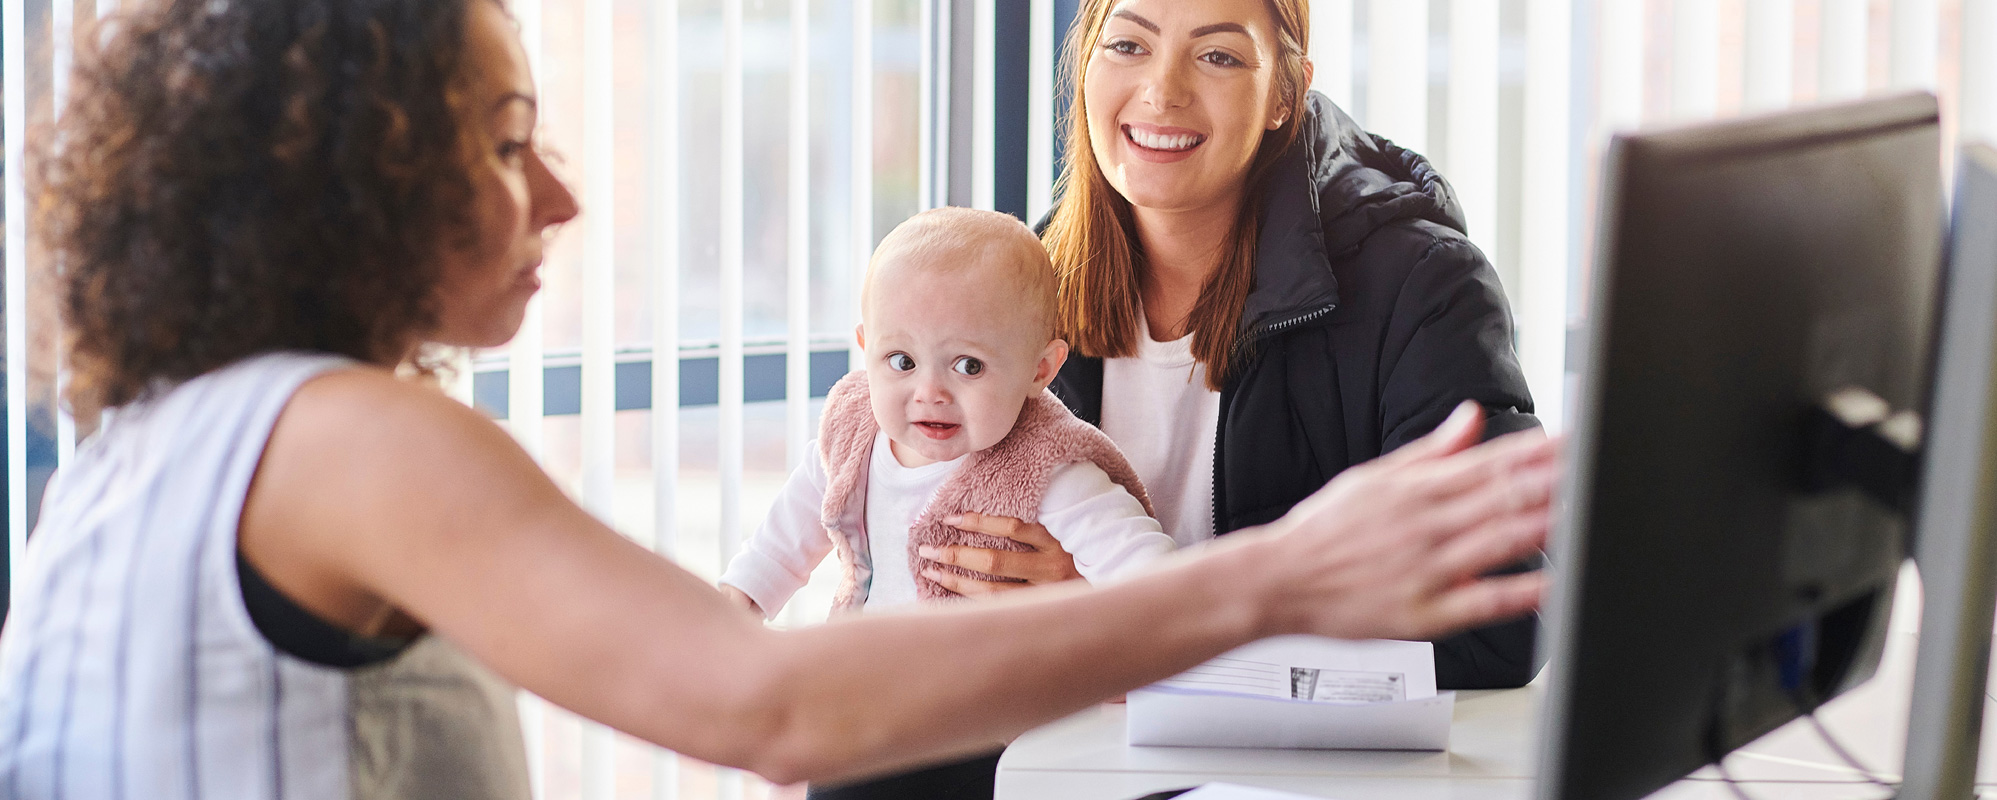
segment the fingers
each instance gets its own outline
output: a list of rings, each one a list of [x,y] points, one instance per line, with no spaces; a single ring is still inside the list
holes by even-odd
[[[1431,638],[1519,616],[1537,607],[1546,582],[1539,574],[1493,578],[1477,577],[1525,559],[1545,543],[1560,466],[1557,441],[1538,434],[1512,434],[1475,447],[1464,423],[1454,420],[1424,445],[1426,452],[1397,460],[1379,459],[1348,471],[1285,517],[1285,525],[1273,528],[1287,561],[1303,567],[1299,590],[1345,600],[1303,605],[1325,610],[1325,616],[1304,623],[1311,632],[1342,637]],[[1357,617],[1332,610],[1345,603],[1372,609]]]
[[[1404,467],[1392,474],[1381,476],[1380,486],[1359,487],[1361,493],[1383,507],[1396,507],[1408,532],[1431,542],[1449,539],[1471,527],[1498,516],[1546,508],[1551,504],[1560,471],[1554,444],[1542,438],[1507,437],[1465,452]]]
[[[1021,543],[1034,549],[1025,552],[995,550],[970,546],[920,547],[917,552],[921,557],[983,573],[1038,584],[1059,582],[1079,577],[1072,558],[1042,524],[1023,522],[1015,518],[966,512],[946,518],[945,523],[962,530],[988,534]]]
[[[1009,557],[1017,554],[1007,551],[999,551],[962,545],[940,546],[924,546],[917,548],[920,557],[978,572],[1005,577],[1022,577],[1011,573],[1016,567]]]
[[[985,596],[1029,587],[1032,584],[986,581],[972,578],[932,568],[923,570],[922,575],[958,595],[965,596]]]
[[[1482,408],[1473,401],[1466,400],[1458,405],[1446,419],[1431,433],[1380,458],[1382,464],[1391,464],[1424,460],[1462,451],[1476,445],[1480,440],[1484,423]]]
[[[1424,503],[1415,524],[1440,544],[1461,536],[1495,520],[1524,517],[1536,520],[1543,526],[1550,514],[1560,470],[1555,463],[1541,462],[1487,474],[1477,483],[1466,487],[1452,496],[1433,499]]]
[[[986,574],[1025,581],[1033,584],[1054,583],[1080,577],[1074,566],[1073,557],[1064,550],[1058,549],[1020,552],[995,550],[964,545],[932,546],[925,545],[917,549],[920,557]]]
[[[944,523],[962,530],[989,534],[1013,540],[1040,550],[1060,550],[1061,545],[1044,526],[1034,523],[1026,523],[1014,518],[969,512],[945,518]]]
[[[1542,602],[1548,579],[1542,570],[1528,573],[1480,579],[1446,591],[1434,600],[1425,624],[1428,630],[1415,632],[1426,638],[1518,618],[1538,608]]]
[[[1430,560],[1441,586],[1452,586],[1499,569],[1516,564],[1543,548],[1547,536],[1549,517],[1544,513],[1533,512],[1506,516],[1490,520],[1442,546]]]
[[[1543,507],[1551,502],[1558,471],[1558,443],[1543,436],[1512,434],[1466,451],[1422,460],[1387,463],[1383,458],[1348,471],[1293,509],[1284,519],[1313,528],[1336,529],[1338,520],[1352,519],[1354,513],[1373,516],[1381,525],[1393,528],[1395,548],[1407,546],[1410,535],[1422,542],[1445,540],[1493,516]]]
[[[1471,449],[1409,467],[1419,478],[1428,494],[1438,499],[1459,494],[1483,490],[1495,482],[1502,482],[1509,476],[1553,463],[1557,460],[1558,442],[1537,431],[1526,431],[1505,436]]]

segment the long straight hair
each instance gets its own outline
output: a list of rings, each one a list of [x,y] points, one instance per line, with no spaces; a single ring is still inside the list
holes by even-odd
[[[1139,280],[1145,264],[1130,203],[1109,184],[1097,161],[1090,135],[1084,87],[1087,67],[1102,29],[1118,0],[1089,0],[1068,34],[1060,78],[1072,99],[1066,111],[1066,162],[1055,188],[1060,201],[1043,236],[1059,278],[1057,328],[1076,353],[1096,359],[1135,355],[1141,307]],[[1265,0],[1277,27],[1279,51],[1275,63],[1276,105],[1287,109],[1283,125],[1265,133],[1245,178],[1242,204],[1220,253],[1218,265],[1208,278],[1188,319],[1194,357],[1206,367],[1208,387],[1220,392],[1235,372],[1243,306],[1251,291],[1259,228],[1261,187],[1273,162],[1294,143],[1306,105],[1309,16],[1308,0]]]

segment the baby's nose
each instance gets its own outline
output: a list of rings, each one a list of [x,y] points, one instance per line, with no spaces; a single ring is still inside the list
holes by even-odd
[[[932,378],[928,378],[918,382],[914,397],[917,402],[933,404],[950,402],[950,394],[942,381]]]

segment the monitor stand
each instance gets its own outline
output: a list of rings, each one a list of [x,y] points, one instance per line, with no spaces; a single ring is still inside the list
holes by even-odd
[[[1954,206],[1955,221],[1931,420],[1913,551],[1922,580],[1924,600],[1909,717],[1903,778],[1898,800],[1967,800],[1973,796],[1997,590],[1993,577],[1997,526],[1997,150],[1975,145],[1964,150]]]

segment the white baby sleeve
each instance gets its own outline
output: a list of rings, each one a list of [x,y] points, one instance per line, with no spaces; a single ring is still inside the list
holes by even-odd
[[[1041,503],[1040,522],[1074,559],[1078,573],[1094,584],[1140,570],[1143,566],[1175,550],[1174,540],[1164,533],[1159,522],[1146,514],[1142,504],[1093,462],[1081,461],[1060,468],[1053,476]]]
[[[811,573],[832,549],[832,542],[819,521],[827,481],[815,442],[808,449],[809,454],[791,474],[759,528],[730,563],[718,582],[740,588],[764,611],[766,618],[774,618],[795,592],[807,583]]]

